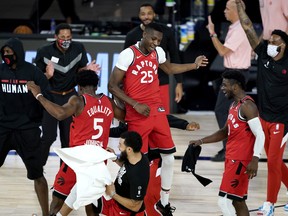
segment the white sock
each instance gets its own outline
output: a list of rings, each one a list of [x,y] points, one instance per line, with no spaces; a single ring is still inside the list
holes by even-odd
[[[163,206],[164,207],[169,203],[169,199],[170,191],[165,191],[161,190],[160,193],[160,195],[161,199],[160,197],[161,203]]]
[[[55,215],[57,216],[61,216],[63,215],[59,212]]]

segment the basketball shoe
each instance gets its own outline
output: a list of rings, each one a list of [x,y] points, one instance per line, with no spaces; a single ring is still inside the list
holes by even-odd
[[[160,215],[165,216],[173,216],[173,214],[172,213],[177,209],[174,207],[169,205],[171,204],[169,202],[165,207],[162,205],[160,199],[154,206],[155,209]]]
[[[272,203],[268,202],[264,202],[262,206],[260,207],[259,208],[257,214],[257,215],[262,216],[274,216],[274,207]]]

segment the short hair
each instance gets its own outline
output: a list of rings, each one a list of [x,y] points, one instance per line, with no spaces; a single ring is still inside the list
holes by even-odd
[[[151,7],[155,13],[155,11],[153,5],[149,3],[144,3],[140,5],[139,10],[140,13],[140,9],[143,7]]]
[[[82,87],[89,86],[97,87],[98,86],[99,78],[95,71],[89,70],[81,70],[83,71],[79,71],[76,75],[76,79],[75,77],[76,84]]]
[[[245,76],[238,70],[229,70],[225,71],[222,75],[222,78],[227,79],[229,80],[231,84],[238,84],[244,91],[246,87],[246,85]]]
[[[60,31],[60,30],[67,29],[71,31],[72,34],[72,29],[70,25],[66,23],[61,23],[57,25],[55,29],[55,34],[58,35]]]
[[[150,23],[146,26],[145,27],[145,31],[148,32],[152,30],[153,30],[163,33],[163,29],[162,28],[159,24],[152,22]]]
[[[126,131],[120,135],[120,139],[121,138],[125,140],[124,142],[125,146],[130,147],[132,148],[134,152],[140,152],[140,151],[142,147],[142,137],[137,132],[133,131]]]
[[[287,46],[288,46],[288,34],[287,36],[286,32],[283,31],[278,29],[276,29],[272,31],[272,35],[273,34],[280,36],[283,41],[284,41]]]

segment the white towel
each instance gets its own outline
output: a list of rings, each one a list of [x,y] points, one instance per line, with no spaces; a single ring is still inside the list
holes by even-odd
[[[76,174],[76,179],[77,183],[71,191],[65,202],[68,206],[76,210],[83,206],[87,205],[91,203],[97,203],[97,200],[103,195],[108,198],[105,194],[105,185],[112,183],[112,178],[110,173],[104,161],[108,159],[116,159],[116,155],[110,152],[109,152],[98,146],[92,145],[83,145],[75,147],[58,149],[54,147],[54,150],[59,156],[69,167],[73,169]]]

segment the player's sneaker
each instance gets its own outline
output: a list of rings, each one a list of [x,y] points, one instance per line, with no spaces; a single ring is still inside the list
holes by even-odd
[[[154,206],[155,209],[160,215],[165,216],[173,216],[173,214],[172,213],[177,209],[174,207],[169,205],[171,204],[169,202],[165,207],[162,205],[160,199]]]
[[[286,205],[284,207],[284,211],[287,211],[288,213],[288,203],[286,203]]]
[[[257,214],[257,215],[262,216],[274,216],[274,207],[272,203],[268,202],[264,202],[262,206],[260,207],[259,208]]]

